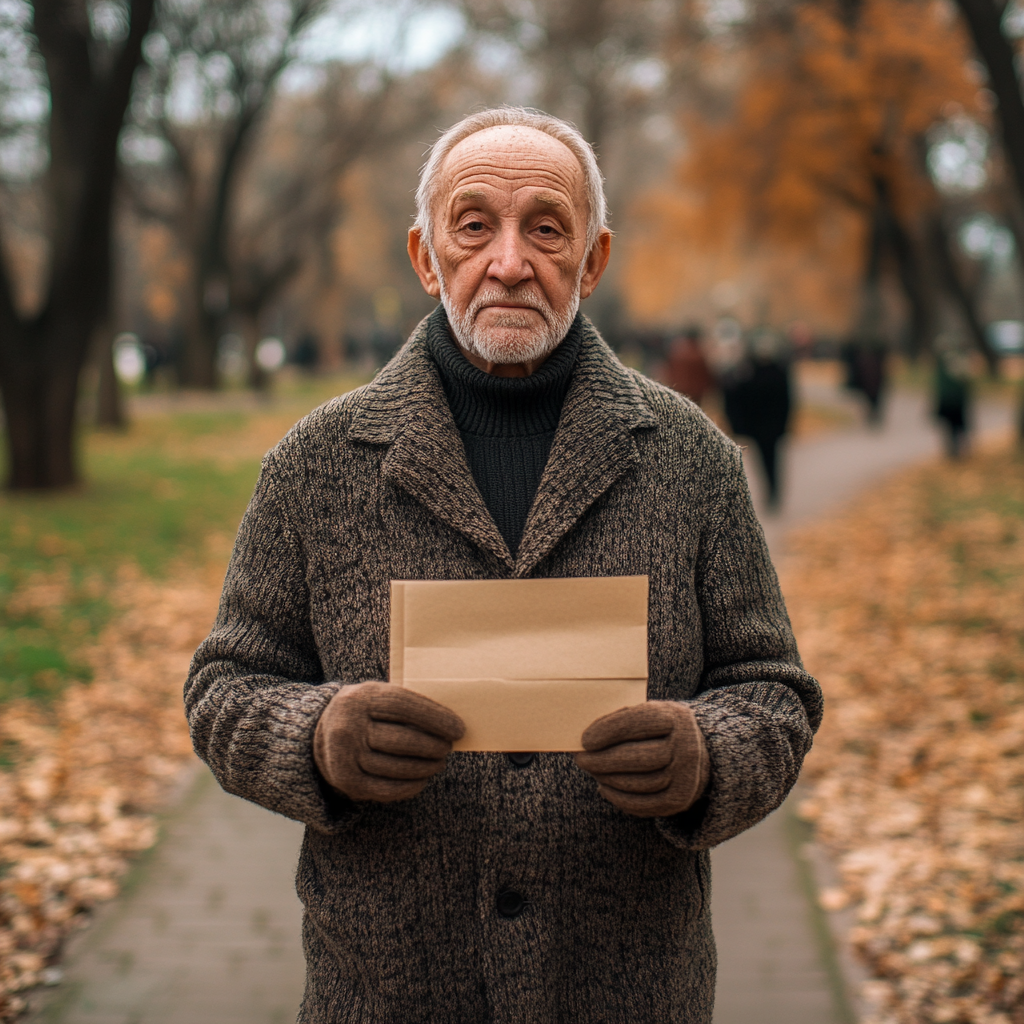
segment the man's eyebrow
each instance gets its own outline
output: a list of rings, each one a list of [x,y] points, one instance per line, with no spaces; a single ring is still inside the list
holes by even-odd
[[[466,200],[477,199],[481,199],[485,197],[485,193],[483,191],[475,189],[467,189],[456,195],[455,200],[456,203]]]
[[[533,196],[534,200],[543,204],[561,208],[566,208],[565,202],[556,195],[548,193],[538,193]]]

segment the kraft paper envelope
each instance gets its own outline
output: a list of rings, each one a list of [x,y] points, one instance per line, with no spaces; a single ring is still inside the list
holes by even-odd
[[[392,581],[390,681],[423,694],[457,712],[466,724],[466,733],[454,749],[469,751],[571,751],[581,749],[581,734],[594,719],[622,707],[645,702],[647,686],[647,576],[556,579],[466,581]]]

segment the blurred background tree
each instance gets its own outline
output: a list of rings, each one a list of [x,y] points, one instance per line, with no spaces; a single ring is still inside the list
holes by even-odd
[[[968,27],[978,55],[985,68],[988,84],[995,98],[1001,139],[1008,166],[1003,175],[1009,179],[1004,190],[1004,215],[1012,228],[1018,251],[1024,253],[1024,104],[1021,73],[1021,49],[1024,38],[1024,6],[1017,0],[958,0],[958,6]],[[1020,437],[1024,440],[1024,400],[1022,400],[1018,424]],[[1019,269],[1024,275],[1024,263],[1019,263]]]
[[[73,438],[78,380],[95,331],[107,314],[111,283],[111,223],[119,134],[153,9],[153,0],[87,4],[82,0],[37,0],[31,5],[7,1],[0,10],[0,45],[3,62],[3,103],[4,210],[13,214],[15,240],[30,252],[24,266],[10,256],[6,230],[0,233],[0,289],[0,395],[3,399],[8,485],[16,489],[66,487],[78,481]]]
[[[801,317],[867,338],[884,334],[894,287],[900,292],[904,346],[911,354],[924,351],[945,320],[961,316],[979,348],[992,363],[995,357],[980,321],[976,290],[967,286],[949,221],[961,222],[970,210],[999,204],[994,195],[980,195],[990,179],[986,168],[990,101],[980,82],[961,23],[950,5],[909,0],[865,0],[855,5],[804,3],[774,10],[775,16],[728,39],[733,79],[720,102],[683,108],[689,150],[672,179],[644,201],[638,213],[651,223],[648,238],[631,252],[630,277],[649,310],[665,300],[713,297],[716,277],[739,281],[736,292],[746,297],[745,314],[779,323]],[[665,252],[678,253],[679,261],[666,261]]]
[[[189,0],[165,0],[159,7],[156,26],[145,42],[146,66],[140,77],[123,151],[147,172],[126,175],[140,210],[169,224],[186,258],[190,277],[181,297],[184,343],[180,363],[182,384],[210,388],[216,385],[216,346],[230,302],[230,268],[229,239],[233,200],[244,166],[271,102],[278,79],[293,58],[298,37],[323,8],[323,0],[288,0],[282,4],[255,3],[250,0],[221,0],[213,4]],[[161,199],[150,198],[153,189],[162,193]]]

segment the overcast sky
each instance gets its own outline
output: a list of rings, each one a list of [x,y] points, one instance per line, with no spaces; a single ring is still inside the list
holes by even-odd
[[[388,62],[395,70],[412,71],[428,66],[436,61],[457,42],[464,30],[464,23],[460,14],[452,8],[441,4],[409,11],[411,5],[403,3],[373,5],[353,14],[343,8],[319,20],[305,38],[300,51],[305,62],[316,63],[329,60],[355,61],[369,59]]]

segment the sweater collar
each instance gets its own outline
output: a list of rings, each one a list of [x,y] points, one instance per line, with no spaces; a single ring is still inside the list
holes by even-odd
[[[580,318],[582,339],[548,463],[514,558],[481,498],[466,460],[463,443],[446,400],[437,366],[430,357],[426,338],[427,320],[422,321],[406,344],[372,382],[343,399],[348,412],[347,437],[352,441],[388,447],[381,466],[384,481],[412,495],[439,519],[460,533],[491,557],[494,577],[527,577],[595,501],[619,478],[640,463],[633,432],[655,428],[658,423],[634,372],[623,366],[587,319]]]
[[[437,368],[456,425],[461,432],[478,436],[507,437],[527,436],[555,432],[583,338],[583,316],[578,313],[565,337],[536,372],[526,377],[512,378],[494,376],[471,364],[453,340],[444,306],[439,305],[426,321],[426,347]]]

